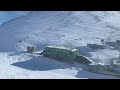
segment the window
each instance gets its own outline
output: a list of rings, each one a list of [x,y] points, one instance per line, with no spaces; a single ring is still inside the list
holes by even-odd
[[[48,48],[44,49],[47,50],[48,50]]]
[[[68,53],[67,56],[70,56]]]
[[[72,52],[70,50],[69,54],[72,55]]]
[[[65,50],[62,51],[65,52]]]
[[[67,51],[67,55],[69,52],[70,51]]]

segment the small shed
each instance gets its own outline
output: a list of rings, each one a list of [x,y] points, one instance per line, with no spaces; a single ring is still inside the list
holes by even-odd
[[[32,53],[35,52],[35,47],[31,46],[27,46],[27,51],[28,53]]]
[[[120,50],[120,40],[116,40],[114,47],[115,49]]]
[[[93,49],[105,49],[105,45],[101,44],[97,45],[99,44],[87,44],[87,46]]]
[[[109,41],[105,41],[105,45],[114,47],[115,43],[116,42]]]
[[[98,63],[93,63],[89,65],[89,71],[91,72],[100,73],[107,70],[108,68]]]

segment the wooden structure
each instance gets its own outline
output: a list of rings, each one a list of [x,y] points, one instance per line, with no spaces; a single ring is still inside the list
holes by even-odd
[[[35,47],[31,46],[27,46],[27,51],[28,53],[32,53],[35,52]]]

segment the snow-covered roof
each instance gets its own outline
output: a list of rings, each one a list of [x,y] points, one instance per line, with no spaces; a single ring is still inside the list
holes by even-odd
[[[99,63],[93,62],[90,64],[88,65],[99,65]]]
[[[71,49],[75,50],[73,48],[62,46],[53,45],[49,46],[46,46],[50,48],[55,48],[68,50],[73,50]]]

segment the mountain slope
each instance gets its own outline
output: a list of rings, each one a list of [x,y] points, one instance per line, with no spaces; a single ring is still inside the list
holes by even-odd
[[[91,42],[95,42],[99,43],[101,38],[107,38],[110,34],[112,32],[117,32],[117,30],[112,29],[106,26],[111,25],[111,19],[112,21],[112,22],[117,23],[117,21],[112,18],[117,16],[117,20],[118,19],[120,18],[120,14],[117,12],[90,12],[84,11],[80,12],[58,11],[41,11],[39,12],[32,12],[29,14],[20,18],[11,21],[0,27],[0,34],[1,38],[0,39],[1,43],[0,48],[1,51],[20,50],[24,50],[25,49],[27,45],[33,45],[40,48],[39,46],[41,46],[45,44],[69,44],[78,46],[82,45],[86,45],[86,43]],[[119,24],[115,24],[114,27],[118,27],[119,29]],[[8,45],[9,43],[9,46],[5,46]],[[4,37],[4,41],[3,39]]]

